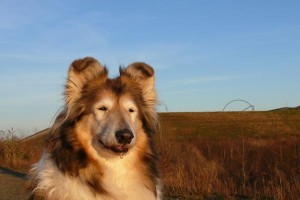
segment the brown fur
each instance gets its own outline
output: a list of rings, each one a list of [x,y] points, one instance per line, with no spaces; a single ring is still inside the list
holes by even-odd
[[[73,62],[69,68],[68,77],[65,89],[65,105],[63,110],[56,119],[51,129],[46,148],[45,153],[50,155],[49,160],[51,160],[60,172],[66,176],[74,177],[89,188],[90,192],[96,196],[101,195],[109,197],[111,195],[103,185],[102,180],[105,173],[103,169],[105,164],[101,157],[90,144],[95,138],[97,123],[97,116],[94,112],[95,106],[99,99],[107,96],[111,96],[116,99],[120,99],[124,96],[132,99],[137,107],[138,113],[135,122],[135,130],[138,134],[136,143],[134,147],[137,154],[135,161],[136,170],[145,186],[157,196],[158,176],[158,172],[156,166],[156,154],[153,142],[153,136],[157,131],[158,122],[155,107],[157,101],[154,85],[154,70],[148,65],[144,63],[134,63],[125,68],[120,68],[120,76],[114,79],[108,79],[108,70],[93,58],[88,57]],[[29,199],[52,199],[47,196],[47,191],[37,187],[42,182],[37,165],[31,172],[30,180],[32,191]],[[120,110],[115,110],[114,119],[122,125],[125,119],[132,117]],[[124,115],[126,118],[115,118],[120,115]],[[41,168],[45,167],[41,160]]]

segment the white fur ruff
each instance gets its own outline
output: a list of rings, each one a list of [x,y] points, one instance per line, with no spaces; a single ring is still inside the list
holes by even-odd
[[[58,170],[48,154],[44,154],[39,163],[32,169],[35,173],[38,180],[38,184],[35,190],[47,191],[46,195],[46,199],[53,200],[124,200],[160,200],[160,186],[156,186],[158,194],[156,198],[153,193],[147,188],[143,184],[136,175],[136,174],[130,166],[130,157],[116,158],[106,162],[106,169],[103,178],[103,187],[109,192],[110,196],[102,195],[93,193],[78,177],[75,177],[64,174]]]

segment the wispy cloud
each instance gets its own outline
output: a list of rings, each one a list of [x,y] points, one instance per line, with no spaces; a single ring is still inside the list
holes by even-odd
[[[27,60],[40,60],[45,61],[45,57],[41,57],[40,55],[29,54],[23,53],[0,53],[0,58],[9,59]]]
[[[10,30],[19,29],[25,26],[40,23],[47,20],[52,18],[56,15],[55,12],[54,13],[53,11],[51,15],[44,15],[50,11],[37,2],[33,1],[26,1],[28,2],[20,1],[13,1],[5,0],[1,2],[0,7],[0,30]]]
[[[142,47],[135,47],[128,50],[126,49],[120,49],[114,52],[114,55],[110,55],[109,56],[110,52],[106,53],[109,54],[105,57],[107,61],[117,65],[121,64],[128,64],[132,62],[141,61],[146,62],[152,65],[156,69],[164,69],[171,68],[176,62],[175,58],[183,54],[186,49],[184,45],[175,43],[172,44],[168,43],[157,43],[155,44],[147,44]]]
[[[175,87],[179,86],[196,85],[203,83],[207,83],[225,81],[238,79],[245,78],[242,76],[208,76],[204,77],[200,77],[187,79],[181,79],[168,82],[163,84],[162,86],[162,90],[164,90]]]
[[[180,90],[172,90],[164,91],[161,95],[162,97],[176,95],[186,95],[191,94],[202,93],[206,91],[205,89],[182,89]]]
[[[28,73],[24,74],[14,74],[7,73],[6,76],[1,77],[2,83],[0,86],[0,93],[2,94],[0,100],[0,107],[4,108],[0,110],[3,110],[11,108],[22,107],[22,110],[16,110],[10,111],[16,114],[20,112],[26,108],[33,108],[42,102],[44,103],[46,107],[59,103],[61,103],[60,100],[63,99],[63,87],[65,80],[65,78],[57,74],[51,73],[36,73],[32,74]]]
[[[278,26],[271,29],[269,28],[252,31],[249,31],[237,37],[241,38],[239,40],[239,41],[241,45],[253,46],[254,45],[258,46],[263,45],[272,45],[285,44],[290,41],[294,40],[295,38],[294,36],[298,34],[298,32],[296,28],[291,26],[285,25],[280,25],[282,26]]]

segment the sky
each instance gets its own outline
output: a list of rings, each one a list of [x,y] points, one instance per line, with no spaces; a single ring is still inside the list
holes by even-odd
[[[0,130],[14,129],[21,134],[28,134],[49,127],[63,103],[63,90],[69,64],[75,59],[91,56],[96,58],[109,68],[111,77],[117,76],[119,66],[138,61],[146,62],[154,68],[156,73],[156,85],[160,101],[158,111],[178,112],[185,111],[203,112],[210,111],[221,111],[228,102],[235,99],[242,99],[254,105],[255,110],[267,110],[283,107],[294,107],[300,105],[300,1],[278,0],[225,1],[221,0],[208,1],[200,0],[154,0],[148,1],[128,0],[124,1],[104,0],[44,0],[1,0],[0,7]],[[248,106],[242,102],[236,102],[229,105],[226,110],[242,110]]]

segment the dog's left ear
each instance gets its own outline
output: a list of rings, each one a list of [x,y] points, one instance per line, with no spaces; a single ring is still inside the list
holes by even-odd
[[[156,92],[155,87],[155,73],[153,68],[147,64],[142,62],[137,62],[129,65],[125,70],[126,74],[128,74],[139,84],[141,89],[143,93],[144,99],[148,106],[155,106],[157,102]]]

